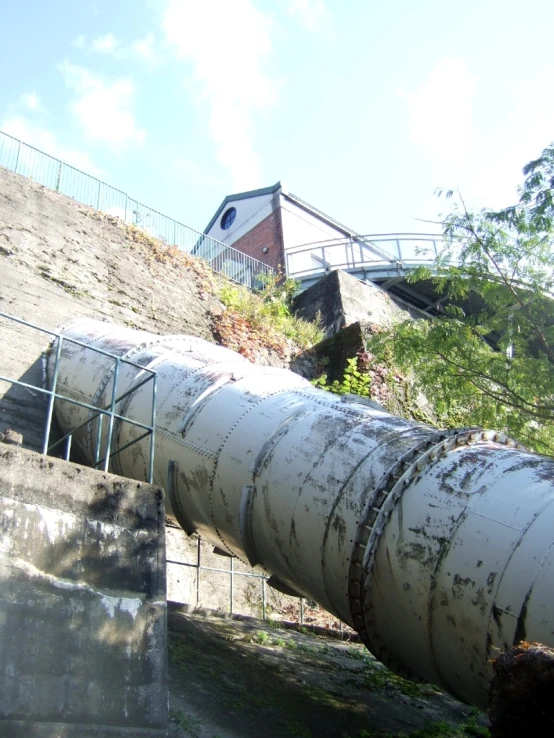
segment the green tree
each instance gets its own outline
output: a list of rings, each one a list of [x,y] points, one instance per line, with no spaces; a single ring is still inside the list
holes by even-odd
[[[414,372],[417,384],[434,403],[441,425],[477,425],[505,431],[530,448],[541,453],[554,455],[554,253],[554,144],[523,169],[524,179],[518,204],[499,211],[483,210],[475,212],[468,209],[459,193],[441,193],[452,203],[443,224],[444,246],[432,269],[418,268],[409,277],[410,281],[432,278],[447,300],[443,314],[428,320],[408,321],[373,338],[368,349],[378,358],[392,359],[401,369]]]

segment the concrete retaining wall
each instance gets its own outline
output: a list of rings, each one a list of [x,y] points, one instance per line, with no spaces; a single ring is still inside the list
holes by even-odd
[[[343,271],[337,270],[331,272],[311,287],[302,292],[294,301],[294,308],[298,316],[312,322],[319,314],[322,329],[327,337],[333,336],[343,328],[359,321],[370,323],[380,326],[389,326],[412,317],[423,317],[418,311],[404,304],[379,287],[369,282],[364,282]]]
[[[127,226],[116,218],[99,212],[0,167],[0,310],[54,331],[77,316],[92,316],[159,333],[188,333],[212,340],[213,313],[222,310],[219,301],[203,288],[202,279],[194,270],[168,257],[165,247],[141,232]],[[49,336],[0,318],[0,329],[5,349],[0,357],[0,374],[42,387],[42,353],[49,343]],[[41,450],[45,413],[43,396],[31,390],[19,388],[0,382],[0,430],[11,428],[23,434],[24,447],[34,450]]]
[[[93,470],[0,443],[0,735],[33,737],[54,736],[164,736],[168,718],[164,520],[163,491],[153,486]]]

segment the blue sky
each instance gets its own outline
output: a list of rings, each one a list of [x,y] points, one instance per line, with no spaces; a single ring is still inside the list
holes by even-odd
[[[458,187],[470,204],[497,207],[513,202],[523,165],[554,140],[554,61],[551,38],[554,21],[554,1],[545,0],[467,0],[463,3],[440,0],[193,0],[24,0],[2,5],[2,46],[0,50],[0,129],[105,180],[159,211],[202,231],[225,194],[271,185],[280,179],[290,191],[361,233],[432,230],[417,219],[435,219],[442,207],[433,194],[436,187]]]

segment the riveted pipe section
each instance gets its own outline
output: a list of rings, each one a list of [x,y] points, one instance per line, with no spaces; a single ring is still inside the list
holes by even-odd
[[[528,453],[500,434],[475,430],[441,431],[387,414],[366,404],[323,392],[289,371],[255,366],[234,352],[188,336],[157,336],[87,319],[74,322],[63,331],[66,335],[157,372],[158,392],[154,484],[166,485],[169,467],[168,510],[188,533],[196,532],[230,554],[268,571],[277,587],[313,599],[357,630],[369,650],[396,672],[412,678],[424,678],[481,707],[486,707],[492,656],[523,638],[554,646],[554,460]],[[73,344],[64,342],[57,385],[70,397],[107,406],[111,397],[114,361]],[[148,464],[148,438],[114,456],[113,471],[132,478],[146,479]],[[115,410],[147,425],[150,414],[150,393],[146,384],[120,402]],[[56,412],[64,431],[82,425],[90,415],[86,408],[58,402]],[[95,460],[97,432],[106,437],[95,420],[74,439],[91,464]],[[142,381],[142,370],[119,363],[118,396]],[[115,421],[111,448],[122,448],[141,433],[136,427]]]

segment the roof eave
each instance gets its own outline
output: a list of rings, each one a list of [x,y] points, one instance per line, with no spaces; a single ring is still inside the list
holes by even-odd
[[[207,234],[229,203],[264,195],[273,194],[281,188],[281,182],[279,181],[274,185],[269,187],[261,188],[254,190],[238,193],[226,196],[207,226],[204,231],[204,234]]]

